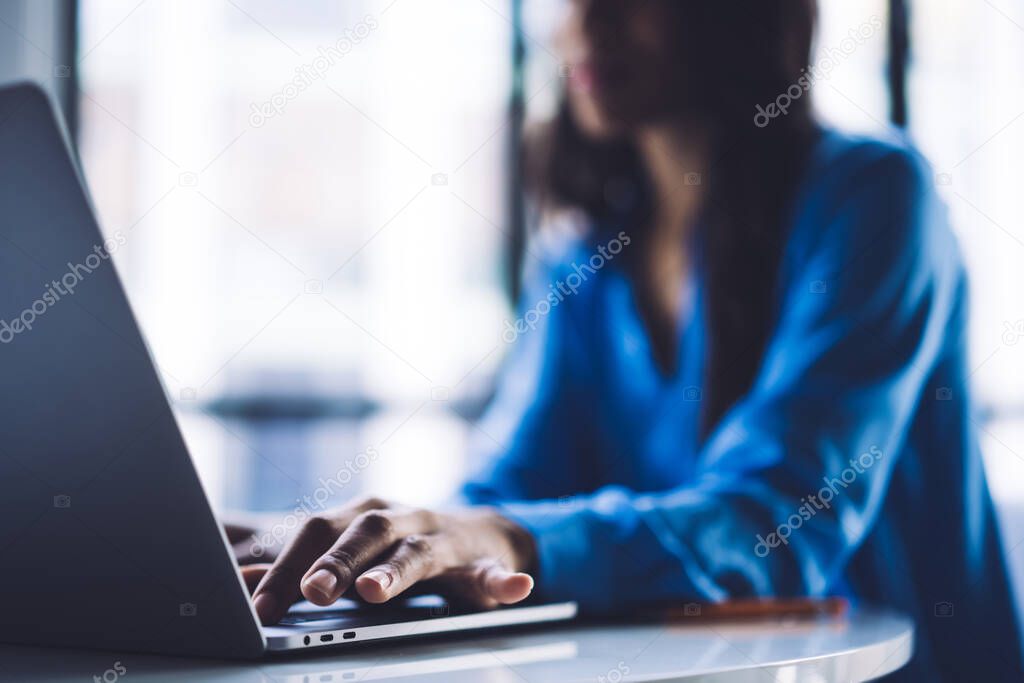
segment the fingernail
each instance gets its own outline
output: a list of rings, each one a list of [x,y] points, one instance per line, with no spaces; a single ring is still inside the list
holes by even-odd
[[[263,593],[256,597],[254,601],[254,607],[260,620],[263,625],[268,625],[272,622],[277,603],[273,596],[267,593]]]
[[[326,597],[331,597],[337,582],[337,577],[331,571],[324,569],[320,569],[312,574],[306,581],[305,585],[320,593]]]
[[[381,590],[386,590],[392,584],[393,580],[392,575],[386,572],[378,570],[366,572],[363,577],[376,583],[377,583]]]

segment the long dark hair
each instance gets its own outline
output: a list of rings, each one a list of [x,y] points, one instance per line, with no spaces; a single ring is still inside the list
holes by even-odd
[[[709,330],[703,392],[702,429],[705,437],[731,406],[751,388],[775,320],[779,266],[789,214],[806,161],[817,134],[805,86],[817,11],[815,0],[677,0],[671,3],[681,54],[687,92],[681,94],[681,116],[699,123],[711,142],[711,164],[699,181],[707,185],[702,213],[699,258],[704,280],[704,314]],[[528,156],[533,188],[541,206],[582,209],[596,226],[618,223],[614,230],[625,229],[641,243],[651,215],[649,184],[637,150],[629,140],[596,141],[585,136],[576,126],[564,98],[558,114]],[[783,94],[800,89],[802,95],[791,98],[786,114],[770,109],[777,117],[755,119],[758,104],[767,107]],[[621,202],[624,187],[634,200],[624,226]],[[647,252],[632,246],[626,267],[643,269],[636,255]]]

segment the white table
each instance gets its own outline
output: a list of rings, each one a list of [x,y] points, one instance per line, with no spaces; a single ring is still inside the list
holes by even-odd
[[[342,683],[346,681],[425,681],[429,683],[508,683],[670,681],[730,683],[774,681],[780,683],[871,680],[901,668],[910,658],[913,650],[913,626],[909,619],[884,611],[862,611],[843,618],[719,623],[692,621],[658,625],[617,625],[579,624],[519,631],[371,646],[346,653],[306,654],[256,662],[230,662],[150,656],[130,653],[95,652],[0,645],[0,681],[56,683],[99,680],[108,683],[151,683],[169,681],[214,681],[221,683]]]

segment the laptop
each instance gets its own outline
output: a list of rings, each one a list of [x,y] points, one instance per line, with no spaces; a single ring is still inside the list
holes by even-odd
[[[44,92],[32,84],[0,88],[0,415],[0,601],[6,617],[0,621],[0,642],[252,659],[268,653],[351,646],[366,642],[571,619],[577,611],[575,603],[531,604],[467,613],[437,598],[427,596],[370,608],[343,601],[326,608],[304,603],[295,606],[278,626],[260,626],[223,530],[214,516],[110,256],[143,236],[101,235],[82,177],[69,151],[66,132]]]

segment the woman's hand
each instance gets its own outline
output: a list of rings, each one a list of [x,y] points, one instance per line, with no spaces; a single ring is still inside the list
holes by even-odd
[[[369,498],[308,519],[291,542],[261,577],[247,576],[247,581],[259,580],[253,595],[255,609],[263,624],[276,624],[292,604],[304,597],[317,605],[330,605],[349,590],[370,603],[383,603],[424,581],[422,588],[484,608],[519,602],[531,593],[534,580],[526,573],[535,563],[535,543],[527,531],[491,509],[471,508],[455,512],[441,513],[392,505],[378,499]]]

